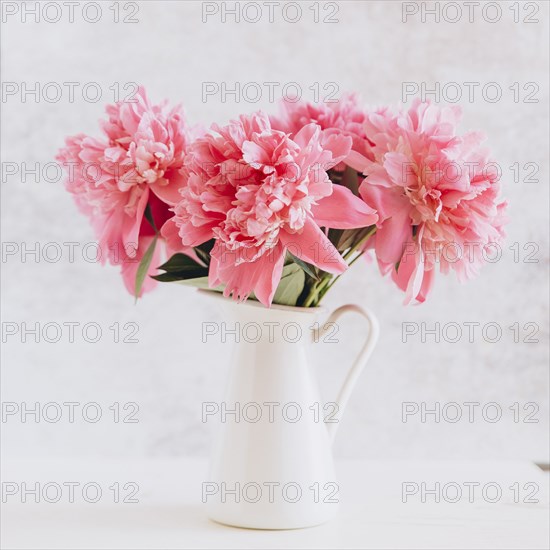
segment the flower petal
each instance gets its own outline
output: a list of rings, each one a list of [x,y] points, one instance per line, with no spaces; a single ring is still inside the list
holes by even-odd
[[[284,246],[293,254],[299,258],[320,268],[330,273],[337,274],[343,273],[348,267],[346,263],[337,250],[324,233],[312,218],[308,218],[305,223],[301,233],[295,233],[291,234],[283,231],[280,235],[280,239]]]
[[[375,248],[377,257],[383,262],[394,264],[398,262],[402,257],[405,251],[405,246],[407,242],[412,236],[412,230],[408,214],[401,211],[385,221],[382,227],[377,230],[375,238]]]
[[[185,184],[185,178],[178,170],[171,170],[169,173],[165,174],[164,182],[169,181],[168,184],[163,183],[162,180],[158,180],[150,184],[149,186],[155,195],[164,202],[170,206],[174,206],[181,201],[182,198],[180,192],[181,187]]]
[[[149,196],[149,190],[146,186],[137,205],[135,216],[133,217],[126,215],[124,219],[123,231],[122,235],[124,244],[129,246],[136,245],[139,241],[139,232],[144,215],[145,209],[147,207]]]
[[[378,214],[360,198],[356,196],[347,188],[341,185],[332,185],[333,190],[331,195],[320,200],[318,204],[312,207],[312,214],[316,222],[319,226],[339,229],[352,229],[364,227],[375,224],[378,219]]]
[[[225,285],[224,296],[228,297],[232,296],[235,300],[242,301],[246,300],[253,291],[261,303],[267,307],[270,306],[281,277],[284,261],[284,248],[278,244],[274,249],[251,262],[236,263],[236,253],[227,250],[221,245],[217,244],[212,251],[209,273],[209,288],[215,288],[221,284]]]

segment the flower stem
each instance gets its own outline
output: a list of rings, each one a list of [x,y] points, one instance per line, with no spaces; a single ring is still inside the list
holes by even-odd
[[[324,296],[336,282],[340,278],[341,274],[335,277],[330,274],[326,274],[321,280],[313,284],[311,290],[304,301],[303,307],[314,307],[318,305]],[[374,233],[376,230],[376,226],[373,227],[341,257],[347,262],[350,267],[359,257],[363,255],[364,250],[360,250],[367,241]],[[360,252],[352,258],[352,257],[358,250]]]
[[[303,307],[315,307],[318,303],[316,299],[319,293],[328,283],[333,276],[329,275],[324,277],[313,285],[311,290],[306,298],[304,302]]]

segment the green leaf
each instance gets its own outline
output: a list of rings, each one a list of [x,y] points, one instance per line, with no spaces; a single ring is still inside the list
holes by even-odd
[[[158,281],[165,282],[170,282],[179,281],[204,277],[208,275],[208,268],[196,262],[195,260],[184,254],[179,253],[174,255],[165,263],[158,268],[166,271],[164,273],[151,277]]]
[[[348,249],[360,242],[362,239],[373,232],[373,226],[368,226],[360,229],[344,230],[340,239],[337,244],[337,248],[340,252]]]
[[[339,251],[343,251],[348,249],[352,246],[355,241],[360,240],[355,238],[358,232],[357,228],[350,230],[343,230],[337,243],[336,247]]]
[[[199,258],[206,266],[210,265],[211,256],[211,252],[215,244],[215,239],[210,239],[212,240],[207,241],[196,247],[193,248],[195,252]]]
[[[339,241],[344,231],[345,230],[339,229],[330,228],[328,231],[328,238],[332,244],[336,247],[337,247]]]
[[[203,251],[208,254],[211,254],[211,252],[215,245],[215,239],[211,239],[211,240],[205,242],[195,247]]]
[[[145,207],[144,216],[155,231],[155,234],[158,234],[158,230],[154,221],[151,210],[149,204]]]
[[[198,247],[195,247],[194,250],[197,255],[202,262],[207,266],[209,266],[210,262],[210,255],[209,253],[204,251]]]
[[[136,273],[135,288],[135,299],[137,300],[141,291],[144,281],[149,269],[153,256],[157,241],[156,235],[155,237],[147,249],[142,258],[139,265]]]
[[[294,262],[308,275],[315,280],[318,281],[320,280],[315,267],[305,262],[291,253],[292,252],[288,252],[289,255],[293,262]]]
[[[166,272],[151,277],[160,282],[174,282],[185,281],[191,279],[202,278],[205,273],[205,269],[199,270],[190,270],[178,272],[177,271],[171,272]]]
[[[298,265],[294,263],[284,266],[282,276],[274,296],[273,301],[274,304],[295,306],[303,290],[305,283],[305,271]]]
[[[180,272],[201,270],[207,272],[207,268],[198,263],[193,259],[185,254],[181,253],[178,253],[173,255],[170,259],[158,268],[168,272]]]

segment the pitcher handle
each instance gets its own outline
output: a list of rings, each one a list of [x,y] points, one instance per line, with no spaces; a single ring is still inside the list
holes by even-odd
[[[373,313],[356,305],[349,304],[337,308],[314,335],[315,341],[319,341],[322,336],[330,330],[330,325],[335,322],[344,314],[350,312],[357,313],[369,322],[369,331],[362,347],[351,367],[342,385],[336,401],[337,409],[336,414],[331,418],[334,421],[326,424],[331,441],[333,442],[343,413],[348,402],[354,387],[366,364],[377,342],[379,335],[379,324],[377,319]]]

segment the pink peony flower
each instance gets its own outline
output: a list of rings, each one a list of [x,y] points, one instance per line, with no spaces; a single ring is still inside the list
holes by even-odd
[[[224,295],[243,301],[253,292],[264,305],[269,306],[281,277],[286,251],[290,250],[294,255],[331,273],[341,273],[348,267],[320,227],[343,228],[365,227],[376,222],[377,217],[373,210],[346,188],[332,184],[325,172],[349,155],[352,138],[333,133],[326,133],[316,124],[307,124],[293,136],[272,129],[267,115],[259,113],[249,116],[242,116],[225,127],[213,126],[213,133],[197,140],[190,146],[183,171],[186,182],[181,191],[182,199],[175,208],[175,217],[162,229],[166,237],[177,228],[181,245],[196,246],[213,238],[217,240],[211,256],[209,283],[211,287],[225,284]]]
[[[66,189],[73,194],[80,209],[90,218],[100,244],[103,259],[106,255],[112,264],[121,265],[124,282],[130,292],[134,292],[136,271],[140,261],[155,235],[154,229],[144,215],[147,207],[150,211],[157,229],[161,227],[172,214],[168,205],[173,205],[181,199],[178,190],[183,181],[180,173],[186,148],[190,139],[190,134],[179,106],[168,111],[165,104],[153,105],[149,102],[144,89],[140,87],[134,102],[120,103],[107,106],[108,119],[100,122],[105,137],[98,139],[81,134],[67,139],[65,148],[61,149],[56,159],[67,169]],[[147,276],[141,291],[152,289],[157,282]],[[150,270],[151,274],[159,263],[160,255],[157,248]]]
[[[460,280],[465,280],[477,274],[487,247],[500,242],[503,236],[505,202],[499,202],[500,185],[498,172],[489,160],[489,151],[480,147],[485,138],[482,134],[473,132],[460,136],[456,135],[456,127],[461,117],[460,107],[439,107],[416,99],[408,111],[401,110],[394,114],[386,110],[371,113],[365,125],[366,132],[373,144],[374,160],[364,159],[362,170],[366,177],[360,185],[360,193],[366,202],[377,210],[379,217],[377,232],[369,245],[374,247],[381,270],[392,273],[392,278],[400,288],[406,292],[405,303],[410,303],[414,299],[424,301],[433,284],[437,263],[441,272],[456,271]]]
[[[334,132],[351,137],[352,145],[349,156],[344,160],[357,164],[365,157],[373,160],[371,149],[372,143],[368,140],[365,130],[365,123],[367,119],[367,112],[359,106],[359,96],[354,93],[343,94],[340,99],[324,103],[292,102],[284,99],[281,103],[282,107],[280,116],[271,117],[272,128],[287,132],[296,133],[307,124],[314,122],[329,133]],[[341,163],[335,168],[341,171],[346,167]]]

